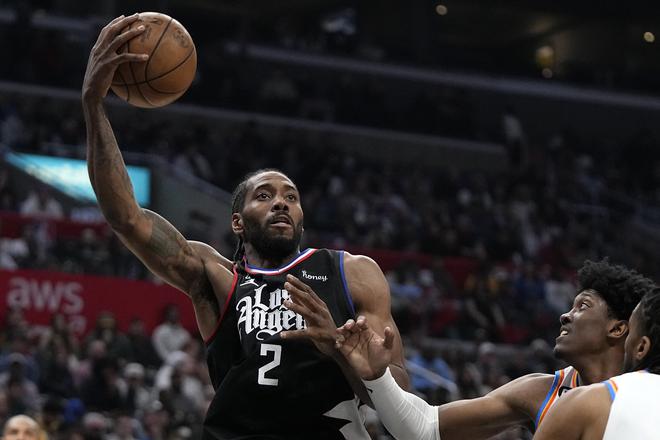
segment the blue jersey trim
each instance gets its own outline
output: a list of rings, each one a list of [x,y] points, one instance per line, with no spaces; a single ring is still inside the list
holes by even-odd
[[[558,386],[559,376],[560,378],[559,371],[556,371],[554,379],[552,385],[549,390],[539,410],[535,419],[535,425],[538,429],[539,420],[555,389]]]
[[[353,301],[347,283],[344,268],[344,261],[345,251],[339,251],[339,262],[340,274],[346,297],[351,310],[355,317],[355,309]]]
[[[610,381],[609,380],[607,381],[602,382],[606,387],[609,393],[612,402],[613,401],[614,401],[616,396],[616,392],[613,387]]]

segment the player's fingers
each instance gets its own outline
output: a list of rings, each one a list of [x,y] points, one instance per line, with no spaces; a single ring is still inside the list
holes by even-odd
[[[114,39],[116,35],[120,33],[125,27],[139,19],[139,14],[136,13],[127,17],[123,16],[118,17],[105,26],[100,33],[96,44],[104,47],[109,44]]]
[[[359,315],[356,321],[356,326],[360,328],[360,330],[365,330],[369,328],[367,318],[363,315]]]
[[[348,330],[349,330],[355,325],[355,321],[352,319],[348,319],[345,324],[340,327],[341,328]]]
[[[146,26],[142,25],[130,29],[116,36],[109,46],[108,50],[114,52],[115,52],[123,45],[140,34],[144,32]]]
[[[285,289],[293,300],[298,303],[303,304],[311,310],[316,312],[318,309],[318,305],[310,296],[307,292],[287,281],[284,285]]]
[[[116,64],[120,64],[128,62],[144,62],[150,57],[146,54],[127,53],[123,53],[114,56],[110,59],[111,63]]]
[[[112,22],[106,26],[109,32],[117,33],[134,22],[140,19],[139,13],[135,13],[124,17],[119,20]]]
[[[289,298],[289,300],[284,301],[283,305],[288,309],[300,315],[309,323],[317,323],[317,317],[315,313],[311,310],[304,304],[292,302]]]
[[[393,348],[394,336],[394,331],[389,327],[385,327],[384,332],[384,340],[383,345],[386,349],[390,350]]]
[[[104,28],[104,29],[109,28],[116,23],[121,20],[125,18],[125,15],[123,14],[117,17],[116,17],[109,22]]]
[[[307,331],[305,330],[307,329],[299,329],[301,330],[296,330],[284,331],[280,333],[280,337],[283,339],[295,340],[304,339],[311,339],[312,337],[311,333]]]

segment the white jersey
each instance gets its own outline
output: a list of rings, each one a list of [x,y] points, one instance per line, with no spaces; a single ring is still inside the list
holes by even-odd
[[[610,393],[612,404],[603,440],[619,440],[623,439],[646,440],[658,440],[660,436],[658,425],[658,418],[660,414],[660,375],[649,373],[645,370],[621,375],[604,382]]]

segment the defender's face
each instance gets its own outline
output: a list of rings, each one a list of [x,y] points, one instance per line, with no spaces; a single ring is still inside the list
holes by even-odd
[[[250,179],[243,208],[237,219],[245,241],[250,243],[267,254],[272,250],[275,254],[284,253],[290,249],[290,253],[297,249],[301,239],[304,216],[300,201],[300,196],[296,186],[290,179],[278,172],[266,172],[257,175]]]
[[[581,355],[604,352],[608,347],[608,335],[610,327],[616,320],[608,315],[608,306],[604,299],[593,290],[586,290],[579,293],[574,300],[572,309],[560,317],[561,326],[559,335],[556,339],[554,351],[556,357],[570,362]]]

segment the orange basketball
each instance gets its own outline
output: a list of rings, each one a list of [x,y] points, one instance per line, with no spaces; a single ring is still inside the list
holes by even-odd
[[[132,62],[121,64],[115,73],[111,87],[114,93],[129,103],[138,107],[151,108],[164,106],[176,100],[188,89],[196,73],[197,56],[195,46],[191,37],[185,28],[176,20],[164,14],[155,12],[139,13],[140,18],[123,31],[142,25],[146,26],[145,31],[120,48],[118,52],[144,53],[149,55],[149,60],[142,62]]]

